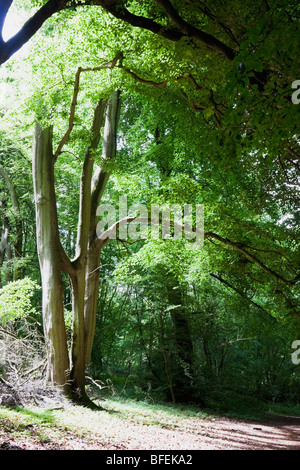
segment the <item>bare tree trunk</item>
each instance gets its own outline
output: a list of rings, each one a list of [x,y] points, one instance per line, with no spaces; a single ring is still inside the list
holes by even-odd
[[[98,206],[110,176],[116,153],[116,137],[120,106],[119,92],[114,92],[107,105],[103,139],[103,146],[101,166],[97,168],[93,177],[92,176],[94,153],[100,138],[100,131],[104,109],[103,102],[99,102],[95,110],[92,130],[93,134],[93,141],[86,154],[81,180],[80,208],[77,239],[76,260],[77,269],[75,275],[71,276],[73,291],[73,333],[71,378],[73,390],[79,399],[86,400],[85,387],[85,373],[90,361],[95,329],[99,286],[100,266],[100,257],[101,245],[97,243],[96,227],[97,223],[96,214]]]
[[[116,153],[116,137],[120,106],[119,92],[115,92],[108,104],[101,100],[95,108],[92,129],[92,137],[90,145],[87,149],[81,176],[80,201],[75,259],[71,263],[60,243],[54,180],[54,169],[55,159],[52,149],[52,127],[44,130],[38,125],[36,126],[34,144],[33,173],[37,229],[37,246],[42,280],[43,298],[43,317],[48,359],[48,379],[54,384],[63,386],[76,401],[85,402],[89,401],[85,391],[85,375],[90,359],[95,330],[99,283],[99,273],[100,253],[102,245],[97,238],[96,229],[97,221],[96,216],[97,208],[104,191],[112,170],[112,166]],[[71,365],[69,361],[64,320],[62,270],[69,274],[72,285],[72,295],[73,319],[72,332]],[[106,113],[101,164],[96,170],[93,177],[93,167],[105,109]],[[67,386],[66,380],[68,372],[70,379]]]
[[[87,149],[81,175],[80,196],[80,207],[79,211],[75,262],[76,266],[76,270],[71,276],[73,300],[73,323],[72,334],[73,332],[71,354],[72,358],[71,375],[72,390],[75,399],[82,401],[87,401],[87,397],[85,391],[85,375],[87,366],[86,355],[85,308],[85,302],[86,280],[88,281],[86,274],[87,266],[89,237],[91,221],[91,205],[92,201],[91,188],[96,148],[97,148],[100,138],[100,134],[103,117],[106,106],[106,102],[100,100],[94,111],[94,117],[92,127],[92,140],[90,145]]]
[[[37,245],[42,281],[43,299],[42,297],[44,331],[47,351],[47,378],[52,384],[61,386],[66,392],[69,367],[69,363],[64,319],[63,298],[63,285],[61,272],[62,266],[61,247],[59,239],[54,181],[54,161],[52,149],[52,128],[42,129],[38,124],[35,129],[33,164],[33,177],[36,214]]]
[[[85,325],[85,361],[87,367],[89,365],[91,356],[96,324],[96,320],[99,288],[100,270],[100,250],[94,250],[90,248],[88,253],[86,273],[86,281],[85,304],[85,313],[84,317]]]
[[[120,112],[120,94],[117,90],[112,95],[107,107],[103,138],[102,159],[101,167],[97,168],[92,181],[91,204],[91,214],[89,232],[89,240],[87,256],[86,275],[85,309],[84,313],[85,325],[85,335],[86,349],[85,353],[86,365],[89,365],[91,354],[96,322],[97,305],[99,288],[100,268],[100,260],[101,244],[97,243],[96,227],[97,223],[96,212],[101,199],[112,171],[113,164],[116,156],[117,138],[117,130]]]

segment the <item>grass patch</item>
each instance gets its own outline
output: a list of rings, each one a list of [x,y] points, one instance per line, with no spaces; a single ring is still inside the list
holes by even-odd
[[[188,418],[193,418],[202,419],[206,417],[207,413],[196,406],[179,404],[153,403],[133,400],[129,398],[119,398],[105,401],[105,406],[112,408],[115,411],[119,413],[120,417],[122,417],[133,422],[137,422],[148,425],[154,424],[164,426],[173,424],[178,424],[178,421],[183,421]]]
[[[8,408],[0,407],[0,436],[8,438],[10,441],[21,440],[23,441],[27,438],[33,437],[35,441],[40,442],[47,440],[53,440],[53,435],[52,428],[55,427],[55,422],[51,410],[47,410],[35,411],[20,407]]]
[[[248,396],[241,395],[231,392],[221,391],[212,395],[212,397],[206,400],[208,408],[219,415],[222,415],[228,417],[249,420],[263,420],[263,419],[268,411],[268,406],[264,403],[260,402],[257,398]]]
[[[286,403],[274,403],[276,404],[271,404],[268,406],[269,410],[270,413],[283,415],[288,416],[299,416],[300,418],[300,404]]]

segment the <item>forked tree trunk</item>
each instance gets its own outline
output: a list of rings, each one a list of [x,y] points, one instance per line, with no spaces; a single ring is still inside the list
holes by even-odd
[[[85,353],[85,360],[87,366],[90,361],[95,330],[99,287],[100,271],[100,255],[103,244],[97,240],[96,228],[97,224],[97,210],[112,171],[117,149],[117,131],[120,114],[120,109],[121,103],[119,91],[115,91],[112,95],[107,107],[106,116],[103,134],[102,157],[102,164],[95,173],[92,180],[91,191],[91,215],[90,220],[86,270],[86,281],[85,304],[84,314],[85,328],[85,342],[86,346]]]
[[[73,264],[77,267],[70,275],[72,286],[72,309],[73,313],[72,342],[71,354],[72,360],[70,378],[74,399],[81,401],[86,401],[87,399],[85,392],[85,377],[87,364],[85,359],[86,339],[87,333],[85,329],[85,322],[84,317],[85,305],[86,275],[88,252],[89,233],[91,218],[91,188],[94,164],[96,152],[100,139],[100,134],[103,118],[107,103],[101,100],[98,103],[94,111],[94,117],[91,131],[92,135],[91,142],[87,149],[81,175],[77,237],[76,250],[76,257]]]
[[[69,368],[69,362],[64,319],[63,296],[63,285],[61,271],[61,253],[58,228],[56,202],[54,182],[54,159],[52,149],[52,128],[43,129],[36,124],[34,140],[33,165],[33,178],[36,214],[37,247],[39,259],[42,282],[43,323],[47,352],[47,378],[52,384],[60,386],[67,391],[67,383]]]
[[[101,126],[106,105],[104,101],[99,102],[94,112],[91,144],[87,150],[81,176],[80,197],[80,207],[78,221],[76,256],[71,262],[60,244],[54,181],[54,168],[55,160],[52,149],[52,128],[43,129],[37,124],[35,132],[33,166],[33,173],[37,229],[37,246],[42,280],[43,298],[43,316],[48,362],[48,379],[54,384],[63,386],[76,401],[84,402],[88,400],[85,391],[85,375],[90,359],[95,330],[99,283],[99,273],[100,253],[103,243],[96,238],[96,211],[112,170],[112,164],[116,154],[116,136],[120,105],[119,93],[115,92],[107,106],[103,140],[103,148],[101,166],[97,168],[93,177],[93,169],[96,149],[99,143]],[[71,363],[69,363],[64,319],[62,270],[69,274],[72,285],[72,309],[73,313]],[[69,380],[67,385],[66,378],[69,373]]]

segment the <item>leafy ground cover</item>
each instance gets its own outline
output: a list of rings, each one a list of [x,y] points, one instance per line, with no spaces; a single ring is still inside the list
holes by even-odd
[[[0,450],[232,450],[282,450],[300,450],[300,412],[299,407],[277,409],[282,413],[294,413],[292,414],[278,414],[274,405],[263,420],[249,420],[217,415],[200,409],[194,406],[155,404],[120,398],[106,399],[102,404],[104,410],[94,411],[70,404],[51,408],[33,407],[0,407]]]

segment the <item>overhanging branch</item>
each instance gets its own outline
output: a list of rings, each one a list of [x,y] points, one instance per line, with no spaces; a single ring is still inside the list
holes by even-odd
[[[277,321],[271,314],[260,305],[255,302],[242,292],[242,291],[235,287],[223,278],[220,276],[210,272],[210,276],[216,279],[220,282],[225,285],[230,289],[231,289],[243,298],[248,302],[253,305],[257,308],[261,310],[269,316],[272,320]]]
[[[67,0],[50,0],[38,10],[23,26],[18,33],[11,38],[6,42],[1,41],[0,46],[0,65],[6,61],[18,50],[31,39],[44,23],[48,19],[56,13],[66,8]],[[4,0],[4,4],[3,13],[8,11],[7,5],[13,3],[6,0]],[[3,3],[3,0],[0,1]]]
[[[4,41],[3,40],[2,32],[5,20],[6,17],[10,7],[13,2],[13,0],[1,0],[0,5],[0,45],[3,45]]]
[[[241,253],[250,260],[261,268],[265,272],[275,278],[276,282],[281,281],[282,283],[291,287],[295,285],[299,281],[298,277],[291,280],[284,279],[284,277],[267,266],[255,256],[247,251],[244,247],[237,243],[232,242],[230,239],[222,237],[214,232],[199,230],[193,230],[192,227],[187,227],[170,221],[170,226],[183,229],[187,232],[203,235],[205,240],[206,239],[210,241],[216,240]],[[99,249],[107,243],[110,239],[112,234],[114,234],[116,229],[120,226],[134,221],[138,223],[144,223],[159,224],[160,220],[154,220],[148,217],[130,217],[128,216],[115,223],[105,232],[97,239],[96,244]]]
[[[215,51],[220,53],[228,59],[232,61],[236,55],[234,50],[213,36],[197,28],[186,21],[182,18],[169,0],[156,0],[156,3],[160,5],[166,12],[169,18],[178,29],[181,32],[186,36],[191,37],[198,40],[208,48]]]
[[[297,279],[289,280],[286,279],[282,276],[267,266],[255,256],[247,251],[244,247],[237,243],[232,242],[229,238],[224,238],[217,234],[212,232],[205,232],[205,238],[210,240],[211,239],[215,239],[241,253],[250,260],[259,266],[263,271],[272,276],[277,280],[275,281],[280,281],[285,284],[289,286],[293,286],[297,283]]]

